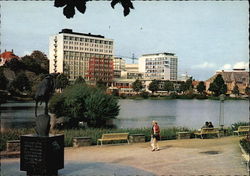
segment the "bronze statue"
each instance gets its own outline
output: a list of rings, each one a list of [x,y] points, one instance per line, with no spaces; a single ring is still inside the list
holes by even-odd
[[[55,89],[55,81],[58,74],[57,73],[54,73],[47,75],[38,86],[34,99],[36,103],[35,109],[36,123],[36,127],[35,129],[37,133],[37,135],[42,136],[47,136],[49,135],[50,123],[50,117],[48,113],[48,104],[49,100],[53,94]],[[37,117],[37,109],[39,101],[41,105],[43,101],[45,104],[44,114],[38,115]]]

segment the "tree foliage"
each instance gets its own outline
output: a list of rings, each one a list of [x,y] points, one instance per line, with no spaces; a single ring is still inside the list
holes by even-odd
[[[2,90],[6,90],[7,86],[9,82],[7,78],[5,76],[3,72],[4,71],[0,71],[0,89]]]
[[[174,86],[173,82],[172,82],[168,80],[169,81],[164,82],[163,87],[164,90],[168,92],[170,91],[174,91]]]
[[[197,86],[197,91],[201,94],[203,94],[206,89],[205,83],[202,81],[201,80]]]
[[[75,8],[80,12],[83,14],[85,13],[86,9],[86,2],[90,0],[55,0],[54,5],[56,7],[64,7],[63,10],[63,14],[68,18],[73,18],[75,14]],[[130,13],[130,9],[134,9],[133,5],[131,1],[132,0],[112,0],[111,5],[112,9],[118,3],[119,3],[123,6],[124,10],[124,16],[126,16]]]
[[[34,50],[31,54],[30,57],[31,57],[39,64],[41,68],[41,72],[44,73],[49,73],[49,61],[45,53],[42,52],[38,50]]]
[[[76,127],[79,121],[87,122],[89,126],[93,126],[98,127],[105,126],[106,120],[115,118],[119,113],[119,109],[118,100],[113,97],[113,96],[105,94],[102,90],[84,85],[79,84],[75,84],[75,85],[67,87],[63,92],[64,93],[54,95],[50,101],[49,108],[51,112],[57,114],[57,117],[64,116],[71,118],[69,122],[71,127]]]
[[[26,73],[22,73],[18,74],[16,78],[13,80],[11,84],[13,88],[19,90],[21,92],[26,91],[30,91],[31,89],[31,83],[25,74]]]
[[[11,60],[5,63],[5,66],[15,72],[16,72],[23,69],[24,67],[23,63],[18,60],[19,59],[13,58]]]
[[[155,80],[153,80],[149,85],[149,90],[153,92],[151,93],[157,92],[159,89],[159,81]]]
[[[80,76],[75,80],[74,84],[85,84],[86,83],[83,77],[81,76]]]
[[[56,79],[56,89],[62,89],[66,88],[69,84],[69,80],[67,76],[64,74],[59,74]]]
[[[132,87],[134,91],[139,92],[141,91],[143,87],[142,82],[138,79],[136,79],[136,81],[132,83]]]
[[[219,96],[221,94],[226,94],[227,90],[227,85],[225,83],[221,74],[218,74],[215,79],[212,83],[211,82],[208,90],[213,92],[215,96]]]
[[[238,95],[239,95],[240,91],[239,93],[239,88],[237,84],[236,84],[233,89],[232,92],[233,94]]]

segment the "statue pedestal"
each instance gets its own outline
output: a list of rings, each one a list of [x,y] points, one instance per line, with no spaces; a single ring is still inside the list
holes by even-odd
[[[54,176],[58,174],[58,170],[64,168],[64,135],[59,134],[61,135],[40,136],[34,135],[22,135],[21,138],[20,142],[21,146],[20,155],[20,170],[23,171],[27,171],[27,176]]]

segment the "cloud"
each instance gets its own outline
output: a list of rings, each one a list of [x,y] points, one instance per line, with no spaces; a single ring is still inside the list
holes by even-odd
[[[224,70],[231,70],[232,69],[232,65],[230,64],[226,64],[222,66],[221,69]]]
[[[32,52],[26,50],[26,51],[23,52],[24,56],[26,55],[30,55]]]
[[[204,62],[204,63],[198,65],[194,65],[193,68],[203,68],[201,69],[208,68],[215,68],[216,65],[213,63]]]
[[[234,64],[233,68],[236,69],[243,69],[243,68],[247,69],[249,66],[248,67],[249,63],[247,62],[241,61],[243,62],[238,62]]]

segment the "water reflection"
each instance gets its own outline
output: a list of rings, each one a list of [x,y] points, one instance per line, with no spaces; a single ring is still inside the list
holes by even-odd
[[[120,109],[120,113],[117,119],[113,120],[114,125],[118,128],[137,128],[150,127],[152,120],[158,121],[161,127],[179,126],[183,126],[191,128],[199,128],[203,125],[205,121],[211,121],[216,126],[218,126],[219,114],[219,101],[205,100],[126,100],[119,100]],[[1,130],[8,128],[14,128],[33,127],[35,120],[34,110],[35,106],[34,102],[12,102],[0,105],[1,115]],[[241,121],[248,121],[249,111],[248,112],[249,105],[249,101],[225,101],[224,109],[225,126],[229,126],[233,123]],[[38,107],[38,114],[42,114],[44,105]]]

